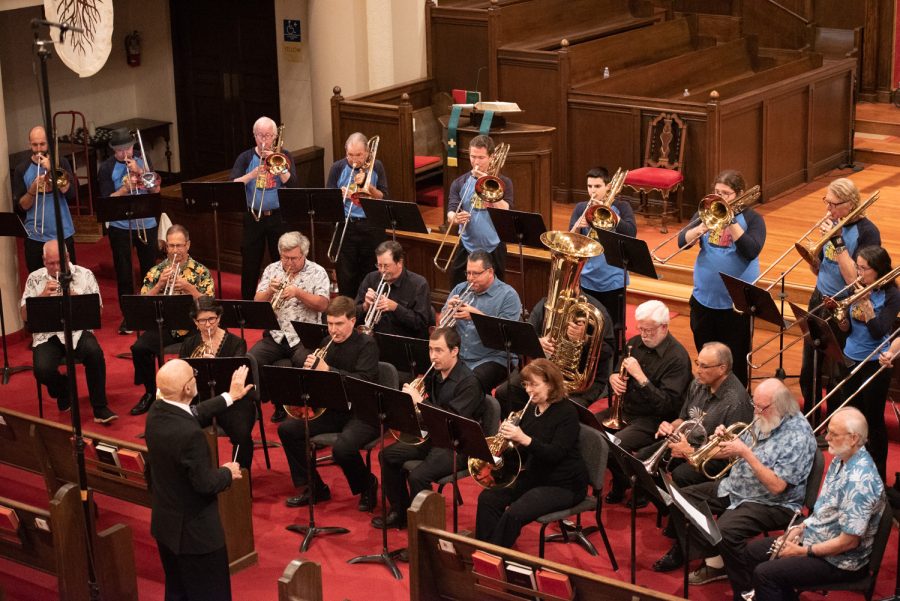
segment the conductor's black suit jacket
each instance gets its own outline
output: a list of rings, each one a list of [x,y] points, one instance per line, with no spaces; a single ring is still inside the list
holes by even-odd
[[[148,447],[151,494],[151,534],[162,544],[175,554],[205,554],[225,546],[224,534],[218,511],[217,494],[230,486],[232,478],[228,468],[213,468],[209,448],[197,418],[183,409],[160,400],[152,404],[147,418],[145,434]],[[225,398],[218,396],[200,404],[201,413],[225,409]]]

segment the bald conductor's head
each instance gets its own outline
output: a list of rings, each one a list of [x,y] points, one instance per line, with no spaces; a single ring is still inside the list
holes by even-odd
[[[164,364],[157,374],[156,380],[158,389],[166,400],[188,404],[196,394],[196,384],[193,369],[188,363],[180,359],[173,359]]]

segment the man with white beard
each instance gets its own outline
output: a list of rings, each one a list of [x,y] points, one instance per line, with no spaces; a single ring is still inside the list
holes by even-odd
[[[800,508],[804,499],[807,478],[813,464],[816,448],[815,438],[793,395],[780,380],[773,378],[760,383],[753,394],[754,418],[752,428],[759,442],[754,446],[749,432],[720,443],[717,457],[738,459],[727,476],[720,480],[682,488],[683,496],[696,505],[705,500],[713,514],[718,516],[717,523],[723,539],[715,548],[692,529],[690,549],[705,558],[719,551],[725,567],[712,567],[705,563],[691,574],[690,584],[701,584],[728,577],[731,583],[736,601],[741,601],[740,593],[751,588],[750,579],[743,566],[748,562],[746,549],[748,541],[763,532],[782,530],[787,526],[794,512]],[[681,566],[684,560],[681,543],[685,532],[683,515],[673,511],[673,520],[679,536],[672,548],[654,566],[655,571],[669,571]],[[716,431],[717,436],[725,431],[721,425]]]

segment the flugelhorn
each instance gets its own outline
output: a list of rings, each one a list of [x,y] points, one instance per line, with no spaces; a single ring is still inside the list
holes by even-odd
[[[865,217],[865,211],[879,199],[880,195],[880,190],[875,192],[864,202],[851,211],[848,215],[833,226],[831,230],[823,234],[817,242],[806,245],[801,244],[802,240],[795,243],[795,248],[800,255],[812,268],[817,270],[820,264],[819,255],[827,242],[841,231],[843,227]]]
[[[494,459],[490,462],[475,458],[469,458],[467,465],[469,472],[477,483],[484,488],[501,488],[511,486],[517,478],[521,470],[521,456],[513,443],[498,434],[494,436],[486,437],[487,444]],[[512,411],[505,420],[517,426],[533,400],[530,396],[522,410],[518,412]]]
[[[334,232],[326,254],[331,263],[336,263],[340,254],[350,220],[351,210],[347,209],[347,201],[359,205],[359,199],[371,185],[377,153],[380,141],[380,137],[376,135],[368,139],[366,145],[366,160],[360,167],[350,164],[350,177],[348,183],[344,188],[342,205],[347,211],[342,228],[340,222],[336,222]],[[355,183],[355,174],[358,168],[365,172],[365,177],[361,186]],[[338,240],[338,230],[340,230],[340,237]],[[337,244],[335,249],[336,240]]]
[[[674,431],[664,438],[658,449],[653,454],[650,458],[642,462],[644,467],[650,475],[656,475],[658,471],[660,463],[669,449],[669,444],[678,442],[683,435],[686,440],[699,429],[702,434],[704,441],[708,438],[708,434],[701,422],[707,413],[696,407],[691,407],[690,419],[683,421]]]
[[[752,442],[749,446],[753,448],[758,443],[758,438],[753,428],[759,417],[755,417],[750,423],[736,422],[727,427],[721,435],[714,434],[708,438],[707,442],[696,450],[687,458],[687,462],[693,467],[704,474],[709,480],[717,480],[723,477],[736,464],[740,457],[733,457],[728,464],[715,474],[710,474],[707,470],[707,464],[716,458],[720,444],[741,436],[745,433],[750,433]]]
[[[319,417],[325,412],[325,408],[304,408],[303,406],[289,405],[283,405],[284,409],[289,416],[296,419],[303,419],[308,416],[309,421]],[[315,369],[318,364],[325,358],[335,339],[331,338],[326,345],[315,350],[312,354],[314,361],[309,369]]]
[[[385,281],[384,274],[381,279],[375,291],[375,297],[370,305],[365,317],[364,323],[358,327],[358,332],[371,336],[374,332],[374,328],[379,322],[382,315],[382,310],[377,307],[383,298],[387,298],[390,294],[391,284]]]

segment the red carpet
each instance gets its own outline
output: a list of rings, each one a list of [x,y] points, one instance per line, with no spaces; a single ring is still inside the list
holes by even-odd
[[[332,489],[333,500],[317,507],[316,522],[319,526],[341,525],[350,529],[350,534],[317,538],[304,556],[323,565],[324,599],[397,600],[409,598],[408,565],[400,564],[404,579],[396,582],[383,566],[375,564],[349,565],[345,562],[354,556],[381,552],[381,533],[369,525],[370,514],[360,514],[339,469],[333,466],[323,467],[322,476]],[[295,493],[290,483],[286,462],[280,449],[270,449],[272,470],[266,470],[261,448],[254,457],[253,510],[255,543],[260,563],[232,577],[235,600],[268,600],[277,598],[277,581],[285,566],[298,555],[299,536],[284,530],[289,523],[307,523],[308,510],[288,509],[283,500]],[[79,390],[85,428],[131,441],[144,429],[144,417],[132,417],[127,414],[141,393],[133,384],[131,362],[114,357],[127,349],[135,338],[115,335],[121,317],[117,305],[108,245],[105,240],[94,244],[80,244],[76,251],[81,264],[97,274],[104,302],[103,328],[96,332],[107,358],[109,401],[120,419],[107,428],[92,424],[82,369],[78,369]],[[122,521],[132,527],[141,599],[163,598],[163,575],[154,540],[149,535],[149,510],[99,495],[100,529]],[[547,558],[626,582],[629,577],[629,512],[621,505],[604,508],[604,521],[620,566],[618,574],[612,571],[598,535],[591,535],[601,554],[593,558],[576,545],[548,544]],[[681,573],[657,574],[649,566],[669,548],[669,541],[655,528],[655,511],[647,507],[637,513],[637,584],[678,595],[681,590]],[[29,601],[57,597],[54,577],[0,559],[0,585],[9,601]],[[0,493],[39,506],[48,506],[41,478],[0,465]],[[0,388],[3,407],[38,415],[34,379],[30,373],[15,374],[9,384]],[[897,541],[892,535],[874,598],[884,598],[894,590]],[[460,509],[460,529],[473,529],[478,487],[469,478],[460,484],[465,503]],[[732,597],[726,581],[691,589],[691,599],[723,601]],[[24,340],[10,345],[10,365],[31,365],[31,355]],[[517,550],[537,554],[537,527],[531,526],[525,530],[516,545]],[[228,273],[224,277],[225,297],[235,298],[239,292],[238,277]],[[390,550],[406,546],[406,531],[389,531]],[[59,414],[51,398],[45,404],[46,418],[68,422],[69,414]],[[267,421],[272,407],[265,405],[266,427],[268,439],[277,440],[276,427]],[[898,439],[893,415],[888,419],[892,440]],[[828,599],[855,599],[852,595],[833,593]],[[220,439],[220,454],[225,457],[231,450]],[[247,333],[250,345],[258,339],[259,333]],[[896,469],[895,448],[889,473]]]

